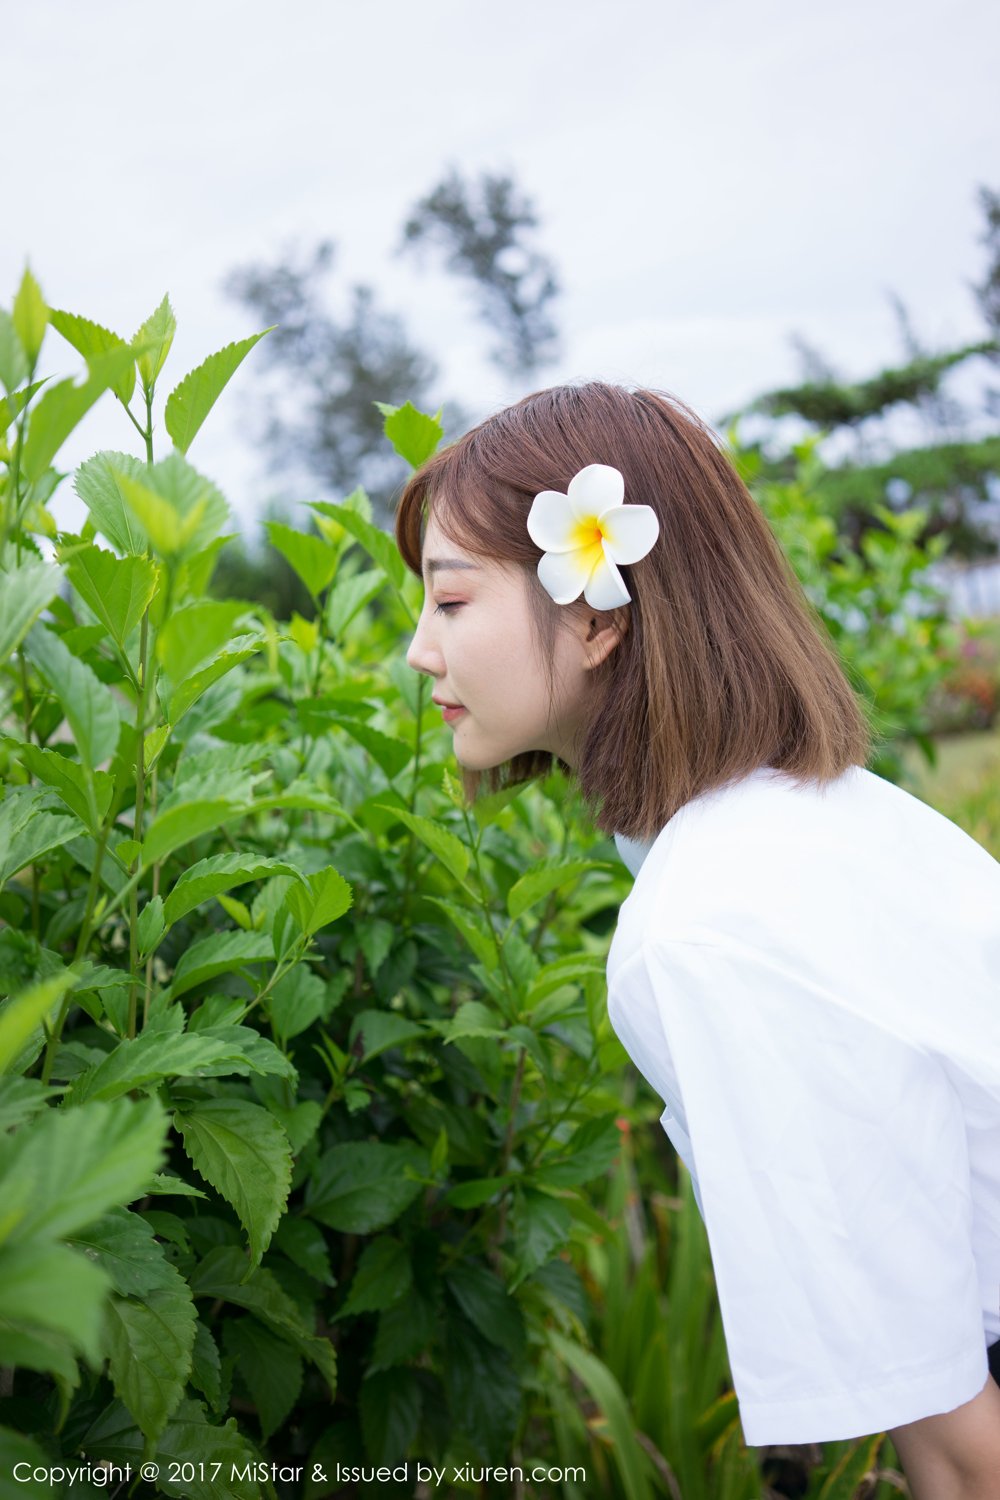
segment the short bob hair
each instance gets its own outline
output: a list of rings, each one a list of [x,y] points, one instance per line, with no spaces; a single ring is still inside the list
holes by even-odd
[[[618,624],[623,634],[593,673],[593,701],[575,774],[596,826],[604,833],[651,839],[690,798],[766,765],[786,771],[802,782],[824,783],[869,758],[872,731],[822,620],[812,606],[767,521],[710,427],[682,402],[667,393],[593,381],[543,388],[484,420],[419,467],[402,491],[395,521],[396,542],[407,567],[422,577],[422,528],[431,510],[443,533],[473,555],[523,566],[528,603],[550,682],[555,634],[570,615]],[[560,607],[536,576],[541,553],[527,532],[526,519],[535,495],[544,489],[564,491],[575,472],[596,461],[621,470],[626,502],[652,506],[661,522],[657,542],[640,562],[620,568],[632,603],[608,612],[595,611],[583,598]],[[490,793],[570,766],[549,751],[530,750],[488,770],[462,771],[466,799],[474,802],[485,774]]]

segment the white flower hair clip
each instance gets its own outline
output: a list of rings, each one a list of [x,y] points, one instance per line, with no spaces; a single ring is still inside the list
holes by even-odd
[[[557,605],[573,603],[583,591],[586,602],[596,609],[607,610],[632,602],[616,564],[628,565],[640,560],[650,551],[659,534],[659,517],[650,505],[624,503],[624,481],[619,469],[597,462],[581,469],[569,482],[566,494],[548,489],[536,495],[527,518],[527,533],[544,554],[537,564],[538,577]]]

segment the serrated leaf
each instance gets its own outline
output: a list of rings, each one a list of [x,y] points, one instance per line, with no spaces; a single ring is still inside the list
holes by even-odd
[[[350,1050],[354,1050],[354,1045],[360,1036],[363,1051],[359,1061],[363,1063],[391,1048],[426,1035],[423,1024],[397,1012],[367,1009],[356,1014],[352,1020],[348,1037]]]
[[[105,1324],[105,1345],[111,1379],[117,1396],[123,1400],[151,1445],[156,1443],[183,1396],[191,1367],[196,1328],[195,1307],[187,1284],[175,1267],[167,1268],[173,1273],[171,1284],[146,1291],[140,1301],[113,1295],[109,1300]]]
[[[7,1000],[0,1008],[0,1074],[5,1073],[23,1050],[28,1040],[45,1019],[49,1018],[64,996],[78,981],[78,974],[67,970],[36,984]]]
[[[346,502],[341,504],[323,501],[309,502],[313,510],[319,515],[336,521],[358,541],[382,570],[398,593],[402,590],[407,574],[406,566],[392,538]]]
[[[392,408],[380,403],[375,403],[384,416],[383,430],[397,453],[414,468],[420,467],[435,451],[443,435],[443,428],[439,420],[441,412],[432,417],[420,411],[408,401],[401,406]]]
[[[515,1255],[514,1274],[508,1282],[508,1289],[512,1291],[528,1276],[550,1259],[569,1237],[572,1221],[570,1211],[564,1202],[541,1192],[525,1189],[515,1201],[512,1222]]]
[[[66,570],[73,587],[122,648],[156,593],[159,575],[155,562],[149,558],[129,555],[122,559],[95,545],[74,548],[66,557]]]
[[[342,1232],[366,1234],[385,1227],[396,1219],[422,1190],[423,1184],[404,1175],[407,1166],[421,1176],[427,1175],[429,1165],[426,1152],[411,1141],[394,1143],[351,1141],[333,1146],[321,1156],[313,1170],[306,1192],[306,1208],[309,1215]]]
[[[507,909],[511,919],[516,919],[554,890],[592,869],[611,869],[609,862],[578,859],[537,866],[518,879],[510,889],[507,896]]]
[[[288,1343],[251,1317],[226,1319],[223,1325],[223,1339],[227,1351],[235,1357],[238,1369],[249,1390],[260,1420],[263,1435],[266,1440],[284,1421],[299,1399],[303,1380],[302,1357]]]
[[[253,1474],[260,1455],[239,1429],[234,1416],[221,1423],[207,1423],[203,1404],[197,1401],[182,1399],[166,1426],[155,1448],[160,1471],[156,1487],[173,1500],[260,1500],[260,1486]],[[123,1402],[117,1398],[95,1419],[80,1440],[81,1450],[124,1466],[128,1462],[134,1474],[149,1453],[147,1442]]]
[[[174,999],[219,974],[238,971],[247,964],[273,960],[274,955],[272,939],[268,933],[229,931],[212,935],[195,943],[182,954],[170,983],[170,998]]]
[[[169,294],[165,294],[160,304],[138,329],[130,342],[134,350],[143,349],[138,359],[138,367],[145,393],[151,391],[169,352],[176,329],[176,320],[169,301]]]
[[[478,960],[485,965],[495,965],[497,960],[497,944],[495,936],[489,929],[485,920],[479,912],[460,906],[455,902],[432,895],[427,895],[422,898],[441,908],[468,944]]]
[[[334,1316],[334,1320],[368,1311],[380,1311],[408,1293],[412,1284],[412,1270],[408,1252],[404,1244],[393,1236],[381,1235],[366,1246],[359,1257],[346,1299]]]
[[[166,1032],[147,1027],[138,1037],[123,1040],[100,1062],[81,1073],[73,1081],[65,1097],[65,1107],[75,1106],[91,1099],[114,1099],[136,1089],[149,1087],[169,1077],[223,1076],[230,1071],[246,1071],[240,1065],[248,1060],[243,1042],[256,1034],[251,1028],[233,1027],[201,1030],[189,1033]]]
[[[557,1153],[542,1159],[533,1175],[544,1186],[561,1187],[579,1186],[606,1171],[619,1156],[621,1145],[621,1137],[613,1114],[584,1121],[577,1127],[569,1141],[560,1147]]]
[[[336,571],[338,559],[337,552],[323,539],[308,533],[304,533],[278,521],[269,521],[265,524],[271,544],[287,561],[313,597],[317,598],[332,580]]]
[[[110,1285],[107,1275],[74,1250],[62,1245],[36,1240],[28,1243],[0,1245],[0,1362],[9,1362],[4,1347],[3,1323],[8,1320],[26,1327],[49,1330],[68,1339],[96,1366],[100,1360],[100,1335],[102,1312]]]
[[[335,1348],[328,1338],[315,1335],[309,1330],[297,1305],[284,1291],[273,1273],[262,1267],[252,1271],[243,1252],[232,1247],[222,1246],[210,1251],[189,1276],[193,1296],[218,1297],[245,1308],[289,1342],[314,1364],[326,1382],[332,1396],[337,1394],[337,1365]]]
[[[219,1097],[177,1110],[174,1117],[188,1155],[198,1172],[232,1205],[248,1235],[252,1266],[257,1267],[286,1205],[291,1180],[292,1154],[287,1134],[279,1123],[265,1108],[245,1101]]]
[[[218,397],[250,349],[268,332],[278,325],[271,326],[241,341],[234,341],[210,356],[181,380],[167,399],[164,419],[167,430],[178,451],[185,453]]]
[[[40,480],[64,441],[103,392],[133,364],[134,356],[129,348],[116,348],[101,356],[94,358],[89,367],[88,377],[79,385],[71,378],[49,386],[32,409],[28,433],[22,452],[22,466],[25,477],[34,483]]]
[[[221,826],[237,817],[244,816],[249,809],[244,803],[221,797],[180,803],[158,814],[147,831],[142,847],[142,859],[145,867],[162,861],[176,849],[207,831]]]
[[[13,572],[0,573],[0,665],[6,662],[24,638],[38,616],[58,594],[65,571],[63,567],[27,555]]]
[[[93,1101],[73,1111],[51,1110],[32,1121],[29,1127],[0,1140],[0,1175],[4,1182],[3,1202],[0,1206],[0,1236],[10,1244],[40,1237],[63,1237],[88,1224],[111,1207],[131,1201],[160,1166],[164,1155],[167,1117],[159,1101],[120,1099],[111,1102]]]
[[[463,883],[467,874],[470,860],[470,851],[455,835],[440,827],[431,820],[386,803],[377,803],[373,805],[391,813],[415,834],[445,866],[459,884]]]
[[[17,333],[13,317],[6,309],[0,308],[0,380],[8,393],[13,393],[20,387],[27,377],[28,365],[23,346]]]
[[[111,691],[84,662],[74,655],[58,636],[37,622],[25,638],[25,652],[58,700],[64,712],[83,764],[93,771],[100,762],[113,756],[117,747],[120,725],[118,709]]]
[[[26,263],[20,284],[13,303],[12,314],[13,323],[21,346],[29,364],[34,364],[40,351],[48,321],[48,308],[37,280]]]
[[[351,886],[333,867],[328,866],[307,876],[305,881],[291,887],[285,898],[285,904],[304,935],[310,936],[341,916],[352,906],[353,898]]]
[[[62,310],[49,308],[49,320],[52,326],[91,364],[95,358],[113,349],[128,347],[125,340],[115,333],[99,324],[83,317]],[[136,374],[134,359],[126,371],[112,382],[112,388],[125,405],[129,403],[134,391]]]
[[[124,500],[116,474],[123,472],[138,480],[148,467],[133,455],[116,451],[103,451],[77,467],[72,485],[87,507],[91,523],[117,550],[128,555],[143,555],[149,546],[147,534]]]
[[[203,600],[193,602],[172,613],[160,630],[156,644],[156,655],[173,684],[180,684],[205,665],[230,641],[236,621],[256,606],[243,600]]]
[[[233,889],[253,880],[280,875],[298,876],[296,867],[278,858],[233,851],[201,860],[184,872],[175,883],[164,904],[165,920],[171,925],[199,905],[222,892]]]

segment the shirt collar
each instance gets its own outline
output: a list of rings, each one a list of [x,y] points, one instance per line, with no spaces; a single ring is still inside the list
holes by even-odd
[[[614,833],[614,840],[620,857],[635,878],[640,868],[656,839],[638,840],[619,833]]]

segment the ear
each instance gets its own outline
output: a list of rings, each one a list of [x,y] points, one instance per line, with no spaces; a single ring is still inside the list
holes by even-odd
[[[582,637],[586,658],[586,667],[592,670],[601,664],[619,644],[629,629],[629,606],[623,606],[610,611],[597,613],[591,612],[582,619]]]

